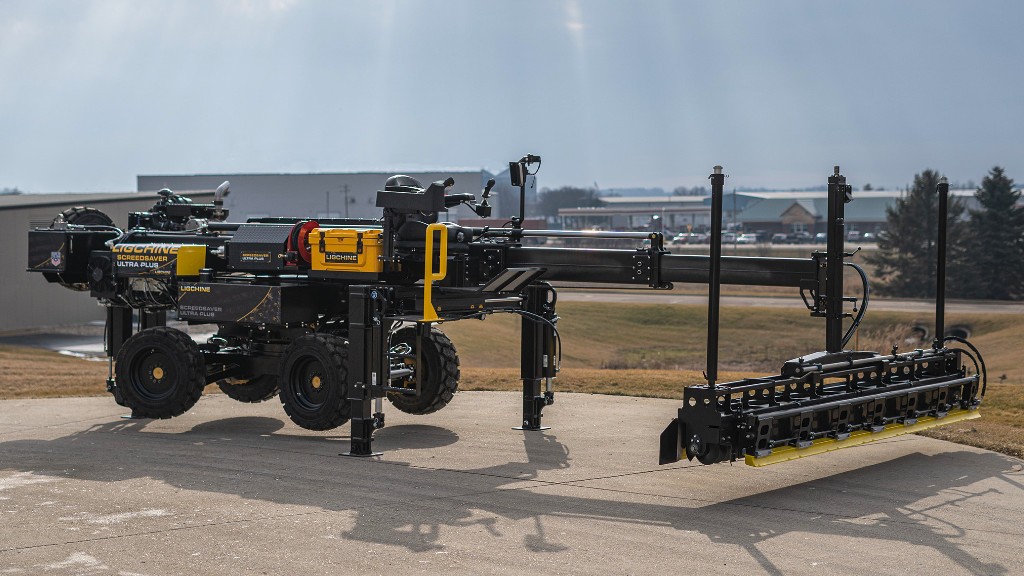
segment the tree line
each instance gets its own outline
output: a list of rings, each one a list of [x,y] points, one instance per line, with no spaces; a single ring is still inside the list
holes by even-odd
[[[1021,192],[1001,167],[995,165],[983,179],[975,194],[979,207],[968,210],[959,198],[950,197],[948,202],[946,284],[947,296],[957,298],[1012,300],[1024,298],[1024,206],[1020,206]],[[887,230],[878,237],[878,251],[865,257],[868,263],[875,266],[876,289],[880,294],[899,297],[935,297],[938,215],[938,194],[939,172],[926,170],[917,175],[903,197],[887,210]]]

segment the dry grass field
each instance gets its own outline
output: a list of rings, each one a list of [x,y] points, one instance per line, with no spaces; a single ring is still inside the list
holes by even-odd
[[[556,391],[673,398],[681,398],[684,385],[703,383],[706,309],[700,306],[664,306],[641,304],[617,306],[592,303],[564,302],[559,307],[563,355],[562,371],[556,383]],[[1024,371],[1015,357],[1024,346],[1024,316],[1007,314],[948,315],[947,324],[969,326],[972,340],[984,354],[989,373],[988,393],[982,408],[983,418],[932,430],[927,435],[1024,457]],[[782,361],[821,348],[822,323],[800,310],[751,308],[723,308],[721,347],[721,380],[776,373]],[[0,398],[87,396],[105,394],[106,362],[89,361],[48,351],[0,345]],[[519,318],[506,315],[480,321],[470,320],[441,326],[456,344],[462,363],[462,390],[519,390]],[[874,312],[863,324],[856,348],[887,351],[896,343],[904,350],[915,347],[905,341],[913,324],[929,325],[930,318],[904,313]],[[217,392],[213,385],[206,392]]]

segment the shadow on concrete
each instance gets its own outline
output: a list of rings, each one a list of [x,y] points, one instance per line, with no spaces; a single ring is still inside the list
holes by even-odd
[[[1006,574],[1008,568],[978,559],[957,542],[967,531],[955,522],[957,508],[993,492],[1024,495],[1021,474],[1010,471],[1016,461],[996,454],[961,451],[932,455],[914,454],[829,477],[719,503],[694,497],[694,486],[686,486],[687,497],[647,496],[639,503],[630,489],[596,488],[585,479],[553,482],[538,480],[542,471],[571,468],[570,452],[553,433],[521,433],[526,459],[483,468],[452,470],[400,462],[336,457],[348,442],[323,442],[309,436],[280,434],[282,421],[264,417],[241,417],[205,422],[184,433],[146,432],[147,421],[118,421],[52,440],[17,440],[0,443],[0,467],[81,480],[107,482],[149,477],[177,488],[228,494],[281,504],[317,507],[330,511],[353,511],[354,523],[341,537],[416,551],[440,550],[442,529],[482,528],[498,542],[505,538],[497,520],[532,521],[534,532],[523,537],[522,546],[535,553],[559,552],[568,548],[545,530],[545,520],[559,518],[617,523],[627,531],[631,525],[660,526],[706,535],[710,548],[701,553],[726,556],[741,548],[771,574],[784,573],[758,545],[791,533],[809,533],[880,539],[930,548],[974,574]],[[396,425],[379,432],[378,445],[401,457],[401,450],[439,448],[459,441],[456,432],[430,425]],[[115,464],[99,455],[117,455]],[[993,478],[984,489],[975,484]],[[886,489],[897,482],[899,490]]]

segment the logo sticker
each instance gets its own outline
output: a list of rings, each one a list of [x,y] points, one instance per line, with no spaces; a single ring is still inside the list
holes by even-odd
[[[51,252],[50,262],[52,266],[57,267],[61,265],[62,261],[62,252],[58,251]]]

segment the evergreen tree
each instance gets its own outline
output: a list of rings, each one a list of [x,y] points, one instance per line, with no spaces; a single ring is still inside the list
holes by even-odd
[[[935,296],[936,250],[938,211],[938,195],[936,191],[940,176],[935,170],[926,170],[914,177],[913,184],[895,204],[886,209],[887,230],[878,237],[878,251],[865,257],[866,261],[876,267],[875,276],[878,281],[873,286],[880,294],[899,297],[931,298]],[[962,219],[965,207],[954,198],[950,196],[948,207],[947,240],[947,270],[956,270],[963,265],[966,226]],[[963,296],[965,286],[955,281],[947,284],[947,296]]]
[[[1024,297],[1024,207],[1018,206],[1021,196],[1021,190],[1014,190],[1014,181],[1006,176],[1003,168],[995,165],[983,180],[976,193],[980,209],[970,211],[971,218],[967,254],[971,269],[969,297],[983,299],[1019,299]]]

